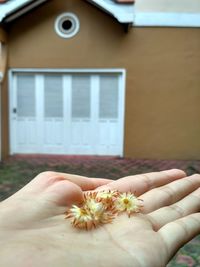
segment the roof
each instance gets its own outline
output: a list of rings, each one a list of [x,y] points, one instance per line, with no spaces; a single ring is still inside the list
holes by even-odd
[[[110,0],[87,0],[87,1],[103,10],[107,13],[111,15],[117,19],[120,23],[124,23],[133,24],[134,20],[134,1],[132,0],[114,0],[116,1]]]
[[[134,0],[85,0],[87,1],[101,9],[114,17],[121,23],[133,23],[134,13]],[[7,22],[13,20],[23,14],[29,11],[47,0],[0,0],[0,23],[4,21],[5,22]]]
[[[6,0],[0,0],[0,22],[7,19],[9,21],[10,21],[23,14],[27,12],[37,6],[46,1],[48,0],[10,0],[4,1]],[[9,18],[9,19],[6,18],[10,17]]]
[[[200,0],[192,0],[188,1],[186,0],[182,1],[178,0],[140,0],[136,1],[132,0],[85,0],[101,9],[115,18],[121,23],[132,24],[135,26],[146,26],[189,27],[200,27]],[[0,22],[8,22],[13,20],[29,11],[35,7],[49,0],[0,0]],[[174,4],[169,4],[169,2]]]

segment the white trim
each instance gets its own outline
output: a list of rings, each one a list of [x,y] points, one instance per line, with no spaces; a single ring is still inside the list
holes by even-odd
[[[1,21],[9,14],[24,5],[32,1],[33,0],[19,0],[15,1],[8,1],[2,4],[1,4],[0,21]]]
[[[43,108],[43,104],[42,100],[44,99],[43,93],[44,95],[44,83],[43,76],[40,74],[38,74],[34,77],[36,78],[35,81],[36,84],[35,85],[36,90],[35,93],[35,104],[36,112],[35,117],[37,117],[38,118],[37,123],[37,128],[42,128],[43,121],[42,120],[43,115],[44,111]],[[42,143],[43,139],[44,141],[42,134],[41,136],[41,132],[38,132],[37,139],[39,140],[38,145],[38,149],[40,149],[41,150],[43,148]],[[42,152],[44,151],[40,151]]]
[[[159,12],[137,12],[136,11],[135,16],[134,26],[155,26],[184,27],[200,27],[200,13],[179,13]]]
[[[93,74],[91,84],[92,82],[91,89],[91,97],[92,101],[91,101],[93,106],[91,106],[91,110],[93,111],[91,115],[92,126],[94,129],[98,129],[98,125],[97,121],[99,110],[96,109],[95,106],[99,107],[99,77],[98,75],[94,75]],[[97,141],[96,135],[98,134],[97,131],[93,131],[94,133],[94,135],[92,137],[92,141],[94,150],[96,150],[95,145],[96,147],[96,139]]]
[[[12,155],[14,151],[14,145],[16,142],[15,143],[14,138],[16,135],[14,130],[16,127],[14,125],[12,118],[13,114],[12,109],[16,104],[13,96],[16,96],[15,90],[16,86],[15,77],[13,80],[13,76],[12,72],[9,72],[8,74],[9,88],[8,92],[9,100],[9,107],[8,105],[9,113],[9,141],[10,155]],[[13,136],[11,136],[11,132],[12,134]]]
[[[87,1],[115,17],[120,23],[133,23],[134,13],[134,4],[132,3],[128,4],[116,3],[111,1],[103,0],[87,0]],[[11,16],[8,20],[5,21],[10,21],[22,15],[41,3],[42,3],[48,0],[40,0],[36,1],[30,0],[11,0],[1,4],[0,21],[0,22],[10,14],[11,14],[15,12],[17,13],[12,15]],[[22,7],[29,4],[31,5],[24,8]],[[17,10],[20,8],[22,8],[23,9],[18,12]]]
[[[80,23],[78,18],[74,13],[66,12],[67,13],[63,13],[56,18],[54,26],[56,32],[60,37],[65,38],[70,38],[76,35],[78,32],[80,28]],[[74,25],[74,29],[71,33],[70,31],[68,32],[66,31],[65,33],[60,30],[60,22],[61,24],[64,18],[65,20],[65,18],[71,21]]]
[[[126,97],[125,99],[126,93],[126,72],[124,72],[120,77],[120,87],[124,88],[124,90],[119,90],[120,93],[121,91],[121,97],[119,97],[122,101],[121,100],[120,107],[121,111],[120,114],[121,118],[119,118],[120,122],[121,122],[121,126],[120,128],[122,132],[121,131],[122,141],[123,139],[122,147],[121,156],[123,156],[125,151],[124,152],[125,134],[124,136],[125,130],[125,113]]]
[[[64,111],[63,118],[66,123],[66,127],[64,127],[64,138],[65,138],[64,142],[66,145],[66,147],[64,149],[69,151],[70,145],[69,139],[70,140],[71,140],[70,131],[66,130],[71,128],[71,116],[69,116],[69,115],[71,111],[71,102],[70,100],[68,105],[67,106],[64,102],[63,105]],[[72,95],[71,89],[72,85],[70,84],[72,83],[70,75],[65,75],[63,78],[63,99],[71,99],[71,93]],[[68,87],[68,91],[67,89]]]
[[[32,68],[28,69],[22,68],[14,68],[9,70],[9,125],[10,129],[9,133],[10,151],[11,156],[15,152],[10,148],[13,148],[13,133],[14,127],[12,121],[13,112],[12,114],[13,101],[14,85],[13,80],[13,76],[14,74],[22,72],[27,73],[38,73],[38,75],[41,73],[61,73],[65,74],[76,73],[87,73],[91,74],[94,73],[98,74],[105,73],[111,73],[120,74],[120,81],[119,79],[120,86],[123,90],[118,91],[122,93],[120,97],[122,100],[123,105],[120,105],[121,113],[120,111],[121,131],[121,136],[122,140],[121,145],[122,150],[120,151],[119,156],[123,157],[124,153],[124,135],[125,113],[125,86],[126,70],[124,69],[113,68],[111,69],[97,69],[99,68],[91,69],[92,68],[84,69],[81,68],[77,69],[44,69]],[[12,137],[11,135],[12,132]]]
[[[120,3],[116,3],[113,1],[98,0],[87,0],[87,1],[96,6],[100,8],[117,19],[120,23],[133,23],[134,21],[134,3],[129,3],[131,4],[125,3],[126,4]]]
[[[125,69],[117,68],[78,68],[55,68],[57,69],[49,68],[13,68],[9,70],[9,72],[12,76],[14,72],[21,72],[32,73],[30,72],[36,73],[34,72],[41,73],[80,73],[120,73],[123,75],[125,75],[126,70]]]

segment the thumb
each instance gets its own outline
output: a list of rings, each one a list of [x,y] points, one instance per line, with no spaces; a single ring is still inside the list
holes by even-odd
[[[83,192],[81,188],[76,184],[67,180],[63,180],[57,183],[56,183],[49,187],[45,191],[46,198],[54,203],[59,206],[70,206],[73,204],[78,204],[82,202],[83,202]]]

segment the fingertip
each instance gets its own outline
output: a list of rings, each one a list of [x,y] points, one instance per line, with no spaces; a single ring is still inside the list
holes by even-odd
[[[172,175],[178,176],[181,177],[186,177],[187,176],[186,172],[180,169],[176,168],[171,168],[173,169],[165,170],[162,172],[167,172],[171,174]]]

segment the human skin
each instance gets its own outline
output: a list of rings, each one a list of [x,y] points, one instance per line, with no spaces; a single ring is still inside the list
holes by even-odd
[[[0,267],[80,267],[92,266],[99,267],[164,267],[179,248],[200,232],[200,175],[187,176],[182,170],[171,170],[161,172],[130,176],[112,182],[106,179],[96,179],[54,172],[45,172],[40,174],[23,188],[11,197],[0,203]],[[70,220],[65,219],[66,208],[73,204],[81,203],[83,199],[83,191],[114,189],[124,192],[131,191],[144,200],[144,207],[141,213],[133,215],[129,218],[126,214],[119,215],[111,224],[105,224],[90,231],[76,229],[71,225]]]

